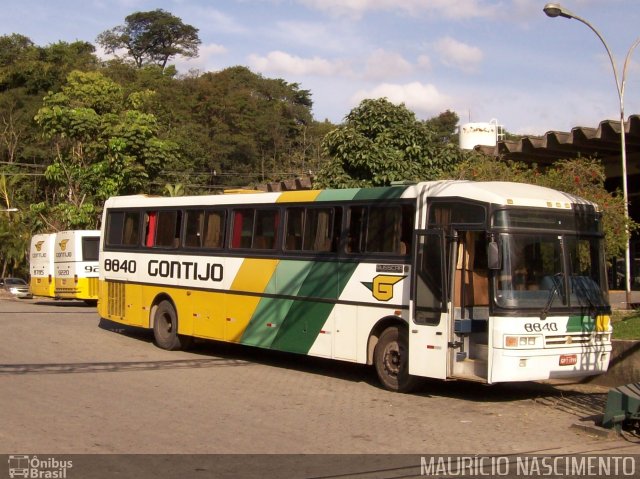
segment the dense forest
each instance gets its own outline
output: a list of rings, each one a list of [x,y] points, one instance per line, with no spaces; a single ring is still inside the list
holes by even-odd
[[[126,52],[109,60],[98,59],[94,44],[80,41],[37,46],[26,36],[16,33],[0,37],[0,275],[27,275],[26,255],[30,237],[35,233],[98,227],[103,200],[113,195],[144,193],[165,195],[212,194],[230,188],[248,187],[300,177],[314,177],[316,187],[338,187],[384,185],[397,180],[423,180],[451,177],[480,178],[479,172],[497,173],[490,162],[477,153],[460,151],[456,136],[457,114],[448,111],[423,122],[403,105],[395,105],[384,99],[365,100],[347,114],[341,126],[312,118],[312,92],[280,79],[266,78],[241,65],[214,72],[195,71],[180,75],[169,61],[177,55],[196,56],[199,43],[196,29],[161,9],[129,15],[123,24],[98,35],[96,41],[108,52]],[[574,193],[609,202],[608,211],[615,213],[622,206],[617,196],[604,193],[601,165],[578,163],[576,175],[591,172],[591,190],[573,185]],[[501,179],[512,178],[543,184],[551,176],[507,164],[498,173]]]

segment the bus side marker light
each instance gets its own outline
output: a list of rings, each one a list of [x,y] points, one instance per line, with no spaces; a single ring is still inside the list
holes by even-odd
[[[527,361],[526,359],[522,358],[519,361],[519,367],[526,367]]]

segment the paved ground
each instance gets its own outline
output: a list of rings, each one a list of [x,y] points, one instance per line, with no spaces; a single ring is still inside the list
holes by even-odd
[[[417,393],[405,396],[381,390],[371,369],[367,367],[210,342],[199,343],[192,352],[169,352],[158,349],[147,332],[125,328],[99,318],[94,309],[75,302],[0,299],[0,425],[0,454],[149,453],[261,453],[448,454],[597,453],[640,454],[640,441],[636,438],[605,438],[570,427],[575,423],[589,424],[603,411],[607,389],[583,385],[548,385],[533,383],[487,386],[463,382],[427,382]]]

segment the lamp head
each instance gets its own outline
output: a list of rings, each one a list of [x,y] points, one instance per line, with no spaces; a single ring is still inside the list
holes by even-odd
[[[561,16],[565,18],[573,18],[573,15],[569,11],[565,9],[559,4],[549,3],[544,6],[543,10],[546,15],[552,18],[556,17]]]

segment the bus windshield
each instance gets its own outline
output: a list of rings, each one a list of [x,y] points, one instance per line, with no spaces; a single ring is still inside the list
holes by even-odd
[[[586,308],[594,312],[600,311],[608,305],[605,273],[603,269],[603,246],[601,237],[587,237],[553,234],[514,233],[516,234],[502,234],[500,239],[502,263],[500,268],[494,276],[494,288],[496,305],[501,308],[516,309],[535,309],[546,313],[553,309]]]

